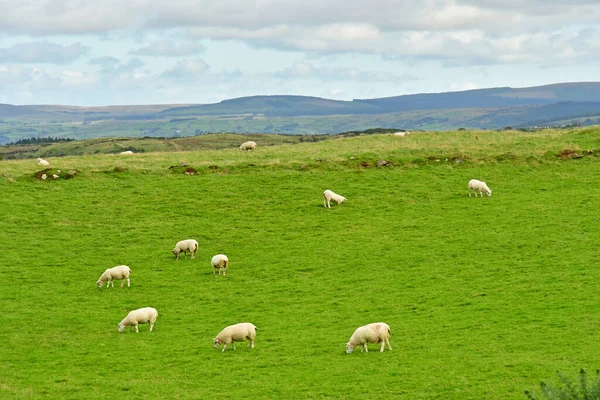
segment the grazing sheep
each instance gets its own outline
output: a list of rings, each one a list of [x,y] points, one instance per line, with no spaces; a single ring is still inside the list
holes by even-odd
[[[257,145],[254,141],[249,141],[242,143],[239,148],[239,150],[255,150],[255,149]]]
[[[224,352],[228,344],[232,344],[235,351],[236,349],[235,342],[241,342],[247,340],[249,341],[248,348],[254,348],[254,340],[256,336],[257,327],[251,323],[237,323],[239,324],[232,325],[225,328],[212,340],[214,341],[213,348],[218,349],[220,344],[224,344],[222,352]]]
[[[103,274],[102,274],[97,282],[97,286],[100,288],[102,287],[104,282],[107,281],[107,289],[112,283],[112,287],[114,287],[114,280],[122,280],[121,289],[127,279],[128,287],[130,287],[130,277],[131,271],[129,267],[125,265],[122,265],[107,269]]]
[[[356,346],[362,346],[361,352],[364,351],[368,352],[367,343],[381,343],[380,353],[384,351],[385,344],[387,343],[389,350],[392,350],[389,340],[391,332],[390,327],[385,323],[380,322],[376,323],[372,323],[358,328],[351,337],[346,346],[346,353],[351,354]]]
[[[488,195],[486,196],[491,196],[493,190],[489,189],[489,188],[485,182],[473,179],[469,181],[468,186],[468,193],[470,198],[471,196],[471,189],[474,193],[476,198],[477,196],[477,192],[478,190],[482,198],[484,191]]]
[[[135,326],[136,333],[139,333],[138,324],[145,324],[149,323],[149,331],[153,331],[152,330],[158,316],[158,313],[156,309],[151,307],[147,307],[131,311],[118,325],[118,332],[123,332],[127,326]]]
[[[395,131],[394,136],[400,137],[404,137],[409,133],[405,132],[396,132]]]
[[[47,178],[47,174],[42,174],[41,178],[42,180],[46,180]]]
[[[49,162],[41,158],[37,158],[38,165],[42,166],[46,166],[46,167],[50,165]]]
[[[58,179],[59,177],[59,175],[55,174],[52,175],[54,180]]]
[[[330,206],[330,201],[332,201],[336,204],[338,204],[338,205],[347,200],[346,198],[333,192],[330,190],[325,190],[323,194],[323,197],[324,207],[328,208],[332,208]]]
[[[121,155],[129,155],[134,154],[133,151],[124,151],[119,153]]]
[[[213,267],[213,274],[215,274],[217,269],[219,270],[219,275],[224,274],[222,275],[226,275],[226,270],[228,266],[229,261],[227,256],[223,254],[219,254],[215,256],[211,259],[211,263]]]
[[[194,259],[196,256],[198,248],[198,242],[193,239],[188,239],[181,241],[177,242],[176,246],[172,251],[176,256],[176,260],[180,260],[179,259],[180,252],[184,252],[184,257],[188,251],[191,252],[192,256],[191,258]]]

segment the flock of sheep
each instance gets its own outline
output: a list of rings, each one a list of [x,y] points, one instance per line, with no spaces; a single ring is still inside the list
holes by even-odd
[[[386,343],[390,351],[392,349],[389,339],[391,332],[390,326],[382,322],[376,322],[357,328],[346,345],[346,353],[352,353],[357,346],[361,346],[361,351],[368,352],[367,343],[381,343],[380,352],[384,351]],[[224,352],[230,343],[235,351],[235,342],[242,342],[248,340],[248,348],[254,348],[254,344],[257,328],[253,323],[245,322],[225,327],[213,340],[213,347],[217,349],[222,343]],[[138,324],[149,324],[149,331],[152,331],[158,316],[158,311],[150,306],[131,311],[118,325],[118,332],[123,332],[129,326],[135,327],[135,331],[139,333]],[[114,286],[114,280],[121,280],[121,289],[126,281],[129,288],[130,282],[131,269],[125,265],[121,265],[105,270],[96,283],[100,289],[106,281],[106,287]],[[193,239],[178,241],[172,251],[178,261],[182,252],[185,256],[189,251],[192,260],[196,258],[199,246],[198,242]],[[225,276],[229,261],[228,257],[223,254],[216,254],[211,260],[214,276],[218,269],[219,275]],[[471,196],[471,190],[477,198],[477,191],[482,198],[484,192],[490,197],[492,192],[485,182],[473,179],[468,182],[468,195]],[[331,202],[338,205],[347,200],[344,196],[337,194],[330,190],[325,190],[323,194],[323,203],[325,208],[331,208]],[[240,145],[239,150],[255,150],[256,142],[250,141]],[[48,161],[38,158],[38,164],[42,166],[49,166]],[[394,136],[406,136],[410,132],[396,132]],[[134,154],[129,151],[120,154]]]

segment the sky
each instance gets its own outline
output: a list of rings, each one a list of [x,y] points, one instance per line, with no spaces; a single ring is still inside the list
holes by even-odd
[[[498,87],[526,87],[563,82],[599,81],[600,49],[600,2],[595,0],[223,0],[0,0],[0,104],[62,104],[88,106],[131,104],[202,104],[251,95],[304,95],[346,100]]]

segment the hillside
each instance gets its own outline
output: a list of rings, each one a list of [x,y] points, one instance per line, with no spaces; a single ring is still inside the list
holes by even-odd
[[[440,130],[450,130],[462,127],[476,129],[499,129],[507,126],[518,127],[571,125],[592,125],[600,123],[600,82],[558,84],[527,88],[495,88],[443,93],[406,95],[387,98],[343,101],[301,96],[256,96],[226,100],[216,104],[196,105],[159,105],[88,107],[64,106],[20,106],[0,105],[0,145],[13,142],[21,138],[45,136],[81,139],[104,137],[176,137],[218,132],[247,133],[276,133],[301,135],[338,133],[353,130],[362,130],[374,128]]]
[[[402,138],[383,133],[258,147],[253,153],[228,148],[136,154],[128,157],[106,154],[50,158],[49,174],[62,170],[60,179],[41,180],[40,168],[33,159],[0,161],[0,208],[8,211],[1,220],[0,276],[16,277],[0,290],[0,342],[0,398],[114,398],[191,399],[270,398],[293,399],[521,399],[541,381],[553,381],[557,370],[571,378],[582,368],[593,372],[600,356],[597,344],[600,234],[597,229],[600,192],[592,189],[600,184],[600,127],[556,130],[418,132]],[[357,327],[380,320],[390,325],[392,351],[370,344],[368,353],[345,354],[346,343]],[[224,352],[212,348],[212,339],[224,326],[249,321],[258,327],[255,349],[242,342]],[[160,315],[151,333],[147,325],[117,333],[117,325],[133,308],[155,307]],[[131,266],[131,287],[97,288],[95,284],[103,270],[118,265]],[[197,258],[175,259],[171,251],[177,241],[194,237],[200,244]],[[474,177],[486,181],[493,192],[492,197],[468,197],[467,182]],[[227,276],[213,276],[210,259],[221,252],[230,258]],[[322,192],[331,189],[349,200],[328,210],[323,207]],[[228,135],[216,134],[212,140],[230,140]]]

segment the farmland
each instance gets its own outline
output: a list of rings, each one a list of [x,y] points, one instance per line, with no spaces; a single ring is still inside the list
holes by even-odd
[[[42,181],[32,177],[38,167],[33,160],[0,160],[0,208],[6,211],[0,223],[0,271],[4,284],[0,297],[0,397],[5,398],[298,398],[515,399],[558,371],[595,370],[600,354],[597,344],[600,235],[598,229],[600,128],[594,127],[571,130],[419,132],[402,139],[387,135],[358,136],[311,142],[282,142],[244,153],[230,147],[189,151],[157,151],[125,157],[104,154],[50,158],[51,168],[78,171],[74,178]],[[393,351],[345,354],[345,344],[357,326],[381,320],[391,325]],[[237,351],[218,352],[211,347],[213,337],[226,325],[249,321],[258,327],[255,350],[239,344]],[[117,333],[117,324],[131,309],[152,306],[160,313],[153,331]],[[132,268],[131,288],[97,289],[94,283],[106,268],[126,264]],[[175,261],[171,251],[176,241],[194,237],[200,244],[198,258]],[[468,198],[466,184],[472,177],[486,181],[493,191],[493,197]],[[218,253],[227,254],[231,262],[226,277],[213,276],[209,258]],[[327,211],[322,205],[322,192],[327,188],[345,196],[348,201]],[[197,172],[192,176],[175,167],[184,162]],[[377,160],[387,160],[389,166],[377,168]]]

